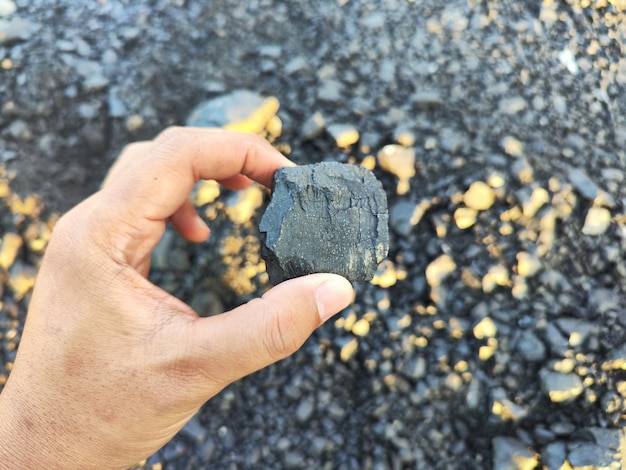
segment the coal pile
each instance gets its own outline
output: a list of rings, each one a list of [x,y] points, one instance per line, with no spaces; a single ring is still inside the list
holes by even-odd
[[[363,166],[381,181],[389,202],[390,249],[371,282],[356,283],[356,303],[321,328],[295,356],[233,384],[205,406],[174,440],[137,468],[162,469],[224,468],[421,469],[619,469],[625,463],[626,369],[626,181],[626,4],[617,0],[510,2],[466,0],[412,2],[408,0],[263,2],[173,0],[84,2],[59,1],[53,9],[43,0],[0,0],[0,150],[11,197],[0,195],[2,297],[0,386],[9,374],[37,264],[54,221],[46,219],[50,210],[62,211],[98,187],[106,168],[126,142],[152,137],[169,124],[215,125],[262,134],[298,164],[337,162]],[[269,285],[257,227],[270,195],[258,185],[233,193],[206,181],[194,189],[193,200],[214,234],[206,244],[189,245],[169,229],[154,255],[151,279],[192,305],[201,315],[215,314],[260,295]],[[36,191],[49,211],[29,209]]]

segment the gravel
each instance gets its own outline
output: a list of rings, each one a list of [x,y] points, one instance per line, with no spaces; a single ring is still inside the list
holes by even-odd
[[[487,0],[413,1],[407,0],[260,2],[177,0],[84,2],[31,0],[0,0],[0,156],[7,173],[0,178],[0,268],[2,275],[0,323],[0,387],[10,373],[38,263],[55,217],[97,189],[113,159],[128,142],[152,137],[169,124],[184,124],[197,106],[244,89],[260,98],[252,117],[224,124],[259,130],[297,163],[351,162],[373,170],[388,194],[391,228],[390,254],[371,283],[356,283],[356,303],[319,330],[295,356],[233,384],[205,406],[178,436],[138,468],[426,468],[620,468],[625,464],[623,423],[626,412],[626,281],[626,191],[623,174],[626,167],[626,15],[623,2],[591,1],[492,2]],[[260,294],[268,286],[256,228],[267,195],[256,186],[239,195],[203,185],[193,198],[212,228],[212,240],[196,247],[168,234],[157,251],[152,279],[206,314],[233,307]],[[40,193],[45,209],[29,195]]]

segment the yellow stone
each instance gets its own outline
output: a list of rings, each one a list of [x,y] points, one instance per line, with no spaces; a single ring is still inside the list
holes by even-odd
[[[373,279],[370,282],[374,285],[376,285],[383,288],[387,288],[395,285],[400,276],[393,262],[389,260],[384,260],[379,267],[379,268]]]
[[[398,145],[392,144],[384,147],[378,152],[377,156],[378,164],[382,169],[391,173],[398,177],[399,181],[397,189],[397,194],[406,194],[410,188],[410,179],[414,177],[416,173],[415,166],[415,148],[408,148]]]
[[[250,220],[258,209],[263,203],[263,191],[258,184],[254,184],[243,190],[238,192],[237,191],[235,201],[231,204],[227,204],[224,211],[234,224],[242,224]]]
[[[352,327],[353,327],[357,320],[356,313],[352,310],[345,319],[344,326],[345,330],[347,331],[351,331]]]
[[[516,255],[517,263],[517,271],[520,277],[526,278],[534,276],[541,269],[542,265],[540,259],[536,256],[526,252],[521,252]]]
[[[265,129],[269,122],[276,114],[280,108],[280,104],[278,99],[274,97],[270,97],[265,100],[261,106],[245,119],[227,124],[223,127],[226,129],[249,133],[260,134]]]
[[[585,235],[596,236],[601,235],[606,232],[611,222],[611,214],[609,210],[603,207],[591,207],[587,214],[582,231]]]
[[[471,184],[470,186],[463,196],[463,202],[468,207],[477,210],[487,210],[495,203],[495,194],[493,189],[487,184],[481,181],[478,181]]]
[[[8,181],[6,179],[2,178],[1,180],[0,178],[0,198],[4,198],[10,195],[10,189]]]
[[[200,207],[213,202],[219,197],[220,193],[220,186],[216,181],[212,180],[205,180],[198,183],[195,193],[194,202],[197,207]]]
[[[275,138],[279,137],[282,133],[283,126],[282,121],[278,116],[272,116],[269,120],[266,126],[266,130],[271,136]]]
[[[0,246],[0,266],[7,271],[13,264],[19,251],[23,244],[22,238],[17,233],[6,233],[2,239]]]
[[[431,262],[426,269],[425,274],[428,285],[432,287],[438,286],[451,274],[455,271],[457,267],[456,264],[451,256],[445,254],[440,256]]]
[[[363,167],[369,170],[374,170],[374,169],[376,165],[376,160],[374,156],[372,155],[367,155],[369,156],[364,157],[360,164]]]
[[[497,326],[490,317],[484,317],[479,323],[475,325],[473,329],[473,333],[476,339],[480,339],[491,338],[495,337],[497,330]]]
[[[340,351],[340,357],[343,362],[348,362],[354,355],[358,349],[359,344],[357,339],[353,337],[353,339],[343,346]]]
[[[492,357],[496,353],[497,349],[498,342],[495,338],[491,338],[493,341],[488,342],[488,344],[480,347],[479,350],[479,360],[486,361]]]
[[[505,182],[504,179],[501,174],[497,173],[493,173],[488,177],[487,182],[491,188],[497,189],[503,187]]]
[[[527,217],[533,217],[538,211],[542,207],[549,202],[550,198],[548,191],[543,188],[538,187],[533,190],[530,199],[523,207],[523,215]]]
[[[352,327],[352,332],[354,335],[362,337],[367,335],[369,333],[370,329],[370,324],[365,318],[358,320]]]
[[[30,273],[25,272],[21,272],[9,278],[9,286],[14,293],[15,300],[19,301],[23,299],[33,287],[35,282],[35,275]]]
[[[358,142],[360,136],[359,132],[355,129],[351,127],[348,127],[336,135],[335,138],[336,145],[340,148],[345,149],[349,147]]]
[[[510,279],[508,270],[505,266],[501,265],[495,265],[497,266],[492,266],[482,280],[482,287],[484,292],[488,293],[494,290],[497,285],[502,287],[510,285]]]
[[[454,215],[454,219],[456,224],[459,229],[463,230],[472,227],[476,222],[478,212],[474,209],[467,207],[460,207],[455,210]]]
[[[502,141],[502,146],[505,152],[509,155],[516,157],[521,157],[524,151],[523,149],[523,145],[517,138],[510,136],[506,136]]]
[[[563,358],[562,360],[558,361],[554,365],[554,370],[558,372],[566,374],[571,373],[575,369],[576,365],[576,361],[571,358]]]

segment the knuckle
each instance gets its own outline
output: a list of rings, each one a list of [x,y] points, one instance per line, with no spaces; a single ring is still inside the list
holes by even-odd
[[[270,358],[277,360],[284,358],[294,353],[300,348],[301,344],[298,333],[298,326],[294,316],[285,312],[279,312],[273,311],[266,314],[270,317],[266,323],[268,330],[265,336],[265,348]]]
[[[155,139],[155,143],[160,146],[173,149],[180,147],[181,143],[188,138],[189,130],[183,127],[179,126],[171,126],[162,131]]]

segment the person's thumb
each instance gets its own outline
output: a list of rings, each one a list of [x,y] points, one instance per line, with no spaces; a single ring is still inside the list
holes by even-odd
[[[332,274],[315,274],[286,281],[271,289],[261,298],[253,300],[229,312],[214,317],[199,319],[196,325],[194,342],[203,356],[200,360],[200,366],[204,368],[203,375],[213,381],[213,386],[217,385],[222,387],[233,381],[290,355],[299,349],[312,332],[329,318],[346,307],[353,301],[354,293],[351,284],[343,277]]]

